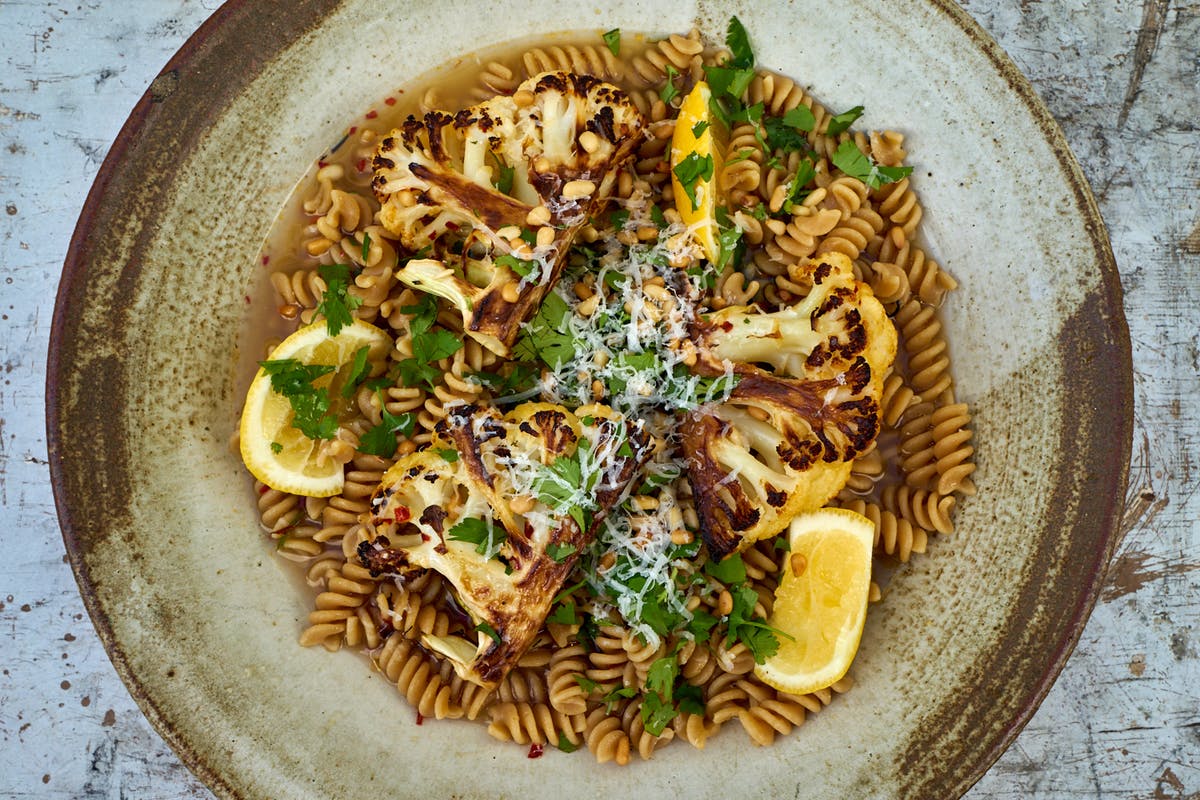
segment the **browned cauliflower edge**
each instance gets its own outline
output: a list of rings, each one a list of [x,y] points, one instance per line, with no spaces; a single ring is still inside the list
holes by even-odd
[[[726,401],[692,412],[682,424],[681,435],[703,539],[712,557],[718,559],[780,532],[795,515],[820,508],[846,484],[854,458],[870,448],[879,431],[879,405],[883,379],[894,360],[897,340],[895,328],[867,285],[854,279],[851,262],[842,254],[830,253],[810,263],[806,269],[813,285],[810,294],[795,306],[768,314],[749,307],[731,307],[702,317],[692,329],[698,355],[694,371],[708,375],[722,374],[728,361],[739,379]]]

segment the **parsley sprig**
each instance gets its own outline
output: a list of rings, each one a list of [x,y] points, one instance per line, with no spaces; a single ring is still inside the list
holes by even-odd
[[[417,304],[400,308],[400,313],[411,315],[409,330],[413,353],[412,357],[399,361],[395,366],[396,376],[405,386],[418,386],[423,384],[430,390],[434,389],[436,382],[442,375],[442,370],[436,367],[435,361],[454,355],[464,344],[456,334],[446,330],[432,328],[438,313],[437,299],[431,295],[425,295]]]
[[[331,397],[327,386],[317,387],[313,383],[320,378],[333,372],[336,368],[331,365],[306,365],[295,359],[288,358],[258,362],[270,377],[272,390],[288,399],[293,411],[292,425],[307,437],[315,440],[333,438],[338,426],[337,416],[331,410]]]
[[[655,736],[659,736],[670,722],[681,712],[703,715],[705,711],[702,689],[681,679],[677,654],[672,654],[655,660],[651,665],[647,673],[641,708],[641,714],[646,731]]]
[[[327,287],[321,300],[315,311],[325,317],[327,329],[330,336],[337,336],[343,327],[353,324],[352,312],[362,304],[362,299],[349,293],[349,288],[352,278],[350,265],[342,264],[332,264],[318,266],[318,272]],[[369,238],[364,238],[363,249],[365,253],[369,248]]]

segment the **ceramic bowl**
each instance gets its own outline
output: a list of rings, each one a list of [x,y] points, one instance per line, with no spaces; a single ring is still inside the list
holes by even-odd
[[[1114,545],[1131,441],[1131,360],[1117,273],[1093,198],[1055,122],[1000,48],[950,0],[859,0],[844,3],[612,2],[605,11],[573,0],[511,4],[294,0],[267,14],[259,2],[234,0],[217,11],[152,83],[108,155],[78,223],[59,290],[50,350],[48,427],[54,488],[65,542],[89,611],[117,669],[151,722],[194,771],[221,797],[619,797],[635,785],[650,797],[959,797],[998,757],[1041,701],[1081,633]],[[264,234],[295,181],[353,117],[430,67],[506,39],[564,30],[685,31],[696,25],[718,42],[731,12],[747,23],[760,63],[798,77],[832,108],[866,105],[865,125],[906,130],[926,215],[925,242],[963,285],[944,308],[959,395],[973,406],[979,493],[960,504],[956,531],[898,570],[883,603],[873,607],[854,672],[857,688],[773,748],[755,749],[736,733],[718,736],[703,753],[678,745],[623,770],[594,764],[586,754],[531,760],[471,723],[415,723],[414,714],[360,656],[296,645],[310,599],[263,543],[246,475],[226,446],[240,403],[235,387],[240,332]]]

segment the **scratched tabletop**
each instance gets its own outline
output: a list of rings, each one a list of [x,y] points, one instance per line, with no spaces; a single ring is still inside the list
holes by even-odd
[[[971,800],[1084,797],[1200,800],[1200,478],[1194,460],[1200,435],[1200,0],[1149,0],[1091,3],[1084,0],[969,0],[964,6],[1002,44],[1047,102],[1094,187],[1120,268],[1134,355],[1135,436],[1120,544],[1101,598],[1065,670],[1021,736],[969,793]],[[218,0],[0,0],[0,325],[0,695],[0,797],[111,798],[209,798],[210,794],[152,730],[117,677],[84,611],[61,541],[49,485],[44,424],[44,372],[54,296],[73,225],[105,154],[134,103],[170,56],[219,5]]]

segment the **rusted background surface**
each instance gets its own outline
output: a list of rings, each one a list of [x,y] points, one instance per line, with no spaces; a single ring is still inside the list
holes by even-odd
[[[1200,471],[1200,340],[1200,10],[1197,0],[1158,0],[1098,6],[1081,0],[967,0],[964,5],[999,41],[1031,80],[1061,124],[1097,195],[1121,270],[1135,362],[1135,442],[1124,532],[1103,596],[1074,655],[1046,701],[1017,741],[968,796],[974,800],[1080,797],[1200,800]],[[94,174],[130,108],[177,47],[219,4],[216,0],[59,3],[0,1],[0,296],[0,566],[0,797],[169,798],[211,796],[160,741],[129,698],[94,635],[65,559],[47,483],[42,385],[53,295],[71,230]]]

